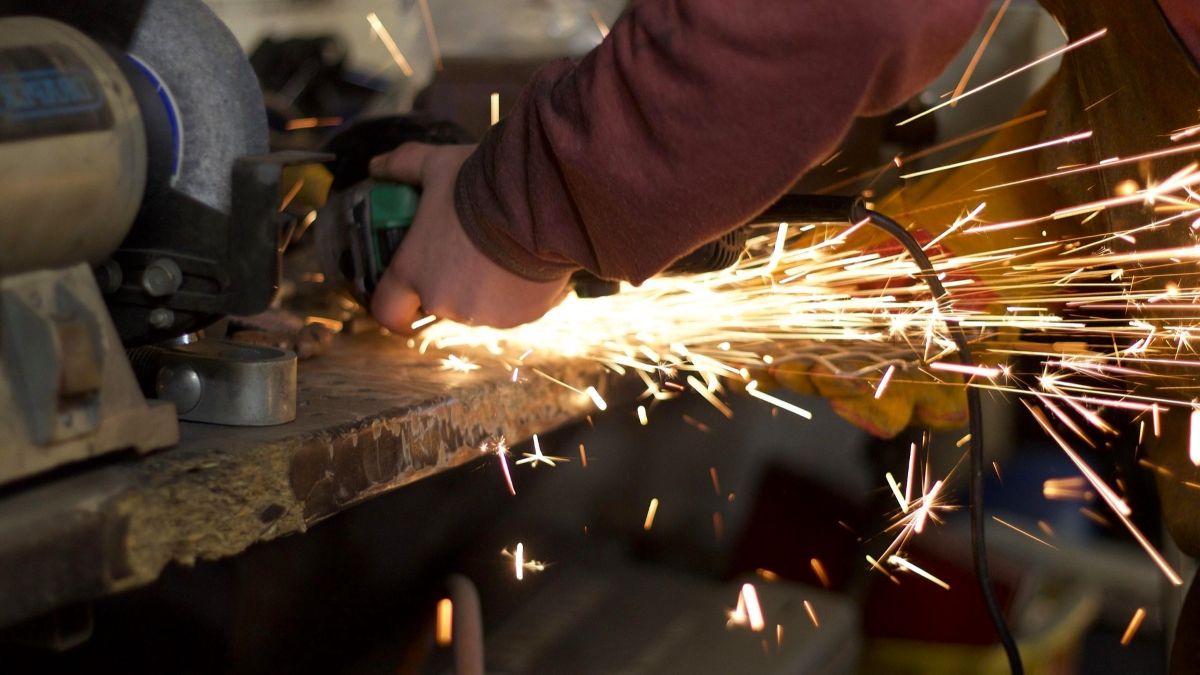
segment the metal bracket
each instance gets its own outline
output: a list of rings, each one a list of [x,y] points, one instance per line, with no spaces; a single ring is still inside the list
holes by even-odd
[[[222,340],[203,340],[169,347],[145,347],[130,351],[130,358],[147,395],[174,402],[180,420],[239,426],[266,426],[286,423],[295,419],[296,411],[297,356],[289,350],[244,344]]]

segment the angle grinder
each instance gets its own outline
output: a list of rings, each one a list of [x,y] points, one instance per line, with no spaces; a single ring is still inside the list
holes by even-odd
[[[421,194],[417,186],[375,181],[366,177],[368,160],[405,142],[446,143],[471,142],[467,134],[453,124],[413,115],[376,119],[350,127],[332,140],[325,150],[339,158],[329,167],[335,178],[328,200],[318,213],[314,226],[318,256],[326,279],[342,285],[363,307],[370,307],[371,296],[414,221]],[[750,221],[683,256],[660,274],[675,276],[712,272],[732,266],[742,256],[751,225],[792,220],[796,222],[827,222],[844,220],[849,198],[806,195],[785,195]],[[570,285],[579,297],[598,297],[618,293],[620,284],[582,271],[573,274]]]

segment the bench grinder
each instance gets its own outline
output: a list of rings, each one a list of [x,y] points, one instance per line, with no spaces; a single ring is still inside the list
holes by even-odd
[[[0,231],[0,483],[115,450],[147,451],[177,442],[176,406],[181,417],[231,403],[214,366],[239,359],[228,345],[152,347],[150,369],[135,376],[125,348],[156,344],[199,330],[224,315],[257,313],[268,306],[277,286],[279,270],[279,180],[283,165],[303,159],[292,154],[266,155],[268,135],[264,104],[254,73],[231,33],[200,0],[76,0],[64,3],[0,0]],[[295,357],[262,386],[277,394],[291,387],[291,407],[250,423],[276,423],[294,417]],[[177,404],[147,403],[139,382],[149,372],[152,392]]]

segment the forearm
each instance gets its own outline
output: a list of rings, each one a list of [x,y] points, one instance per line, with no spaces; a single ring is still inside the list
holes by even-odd
[[[537,74],[504,122],[492,128],[459,175],[457,210],[469,235],[492,258],[526,277],[546,279],[581,266],[603,277],[640,282],[695,247],[746,221],[785,191],[801,174],[833,150],[856,116],[883,112],[904,101],[940,72],[975,29],[988,0],[773,0],[750,3],[727,0],[645,0],[615,26],[605,42],[577,65],[559,61]]]

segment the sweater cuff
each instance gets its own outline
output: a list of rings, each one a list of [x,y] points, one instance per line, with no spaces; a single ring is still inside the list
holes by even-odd
[[[480,150],[475,150],[461,166],[455,185],[455,209],[463,230],[479,250],[492,261],[514,274],[531,281],[544,282],[555,281],[578,270],[578,266],[567,263],[545,260],[523,247],[504,231],[501,225],[490,221],[481,213],[488,210],[486,206],[481,206],[481,200],[487,200],[490,195],[490,188],[483,170],[483,162]]]

